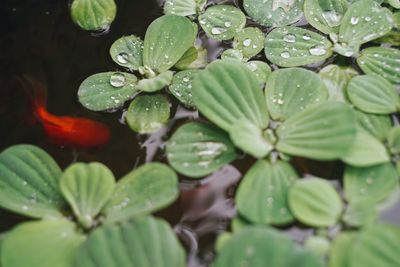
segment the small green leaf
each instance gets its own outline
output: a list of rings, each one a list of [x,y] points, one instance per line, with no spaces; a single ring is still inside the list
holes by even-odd
[[[265,160],[260,160],[254,164],[246,174],[238,187],[235,198],[238,212],[247,219],[254,223],[261,223],[278,225],[287,224],[295,220],[291,212],[290,212],[287,199],[290,186],[295,182],[298,176],[289,163],[282,161],[271,163]]]
[[[327,227],[332,226],[337,223],[341,215],[343,205],[339,195],[333,187],[333,186],[323,179],[315,178],[298,180],[289,191],[289,202],[290,208],[295,217],[301,222],[314,227]]]
[[[352,77],[358,75],[358,72],[351,67],[347,66],[342,66],[330,64],[321,69],[318,74],[321,77],[327,88],[329,93],[329,100],[344,102],[347,98],[345,91],[348,84]]]
[[[387,115],[380,115],[370,114],[359,111],[356,110],[356,112],[357,124],[364,130],[382,142],[386,139],[389,131],[392,127],[392,124],[391,117]]]
[[[201,71],[199,70],[185,70],[187,71],[182,71],[175,74],[173,78],[172,83],[169,87],[170,92],[182,103],[186,106],[189,107],[195,107],[195,105],[193,101],[192,92],[192,85],[194,77]]]
[[[398,188],[398,179],[396,169],[390,162],[363,168],[348,166],[347,165],[344,174],[344,191],[346,199],[351,203],[361,201],[377,203],[382,201]]]
[[[152,217],[145,217],[123,222],[119,224],[113,224],[105,225],[92,232],[86,242],[82,245],[77,257],[75,267],[148,267],[182,267],[186,266],[185,252],[170,226],[164,220],[156,219]]]
[[[222,60],[229,59],[239,60],[243,62],[247,62],[248,58],[245,58],[243,54],[242,55],[242,51],[234,49],[227,49],[221,54],[221,58]]]
[[[285,235],[272,228],[260,226],[250,226],[234,234],[223,246],[215,261],[213,266],[218,267],[241,267],[245,266],[258,267],[272,266],[287,267],[320,267],[324,266],[321,259],[312,253],[294,244],[294,242]]]
[[[340,158],[347,153],[349,146],[353,143],[356,131],[355,122],[355,115],[351,108],[344,104],[337,102],[327,102],[322,104],[312,106],[292,116],[283,123],[277,130],[278,141],[277,148],[280,151],[291,155],[302,156],[318,160],[328,160]]]
[[[307,109],[309,106],[326,101],[328,97],[328,91],[322,80],[318,75],[311,71],[300,68],[289,68],[287,69],[280,69],[275,71],[269,76],[265,93],[267,106],[270,114],[274,120],[283,121],[302,110]]]
[[[289,67],[300,66],[320,62],[328,58],[332,55],[332,43],[325,37],[317,33],[301,28],[293,26],[283,27],[274,29],[268,34],[265,40],[265,54],[268,60],[277,65],[283,67]]]
[[[233,48],[242,52],[243,56],[246,58],[251,58],[258,54],[260,52],[261,52],[264,46],[264,34],[259,28],[253,27],[248,27],[236,33],[236,34],[233,41]]]
[[[397,127],[393,127],[388,133],[388,138],[387,136],[388,142],[388,146],[392,154],[400,154],[400,128],[398,125]]]
[[[329,252],[331,244],[327,237],[319,236],[310,236],[305,240],[304,245],[305,248],[311,251],[318,256],[323,257],[325,257]]]
[[[337,33],[343,17],[347,9],[348,5],[348,1],[344,0],[305,0],[304,5],[304,12],[306,19],[313,27],[322,32],[326,34]]]
[[[208,54],[207,49],[204,48],[200,46],[194,46],[187,50],[183,56],[181,58],[175,65],[176,68],[180,70],[197,69],[204,68],[207,66],[208,62]]]
[[[114,0],[73,0],[71,7],[71,14],[72,20],[84,30],[93,31],[99,31],[107,29],[111,24],[115,18],[117,10],[117,7]]]
[[[229,5],[215,5],[206,9],[204,13],[199,16],[199,22],[202,28],[205,32],[209,38],[217,40],[229,40],[233,38],[236,34],[238,32],[243,29],[246,23],[246,18],[244,13],[239,9],[233,6]]]
[[[244,119],[236,121],[229,131],[229,135],[233,143],[239,148],[245,152],[257,158],[262,158],[268,155],[273,149],[273,143],[268,141],[263,134],[262,130],[250,121]]]
[[[137,83],[136,89],[142,91],[152,93],[150,92],[154,92],[158,91],[171,84],[173,77],[173,72],[171,71],[166,71],[156,76],[151,78],[139,80],[138,85]]]
[[[162,95],[157,94],[153,95],[144,95],[136,97],[131,103],[128,109],[126,116],[126,120],[129,126],[132,130],[141,134],[151,133],[155,132],[159,130],[168,122],[170,115],[170,104],[167,98]]]
[[[150,213],[161,209],[172,203],[178,197],[178,181],[177,176],[174,171],[165,164],[157,163],[148,163],[132,171],[119,180],[112,196],[109,202],[103,210],[106,215],[106,221],[111,222],[120,221],[132,217]]]
[[[393,85],[382,77],[375,75],[362,75],[352,78],[350,81],[347,88],[347,94],[350,100],[356,107],[362,111],[370,113],[379,114],[388,114],[396,112],[400,109],[400,98]]]
[[[232,236],[233,234],[230,232],[224,232],[220,234],[219,234],[215,243],[215,249],[218,254],[222,249],[222,248]]]
[[[385,1],[393,7],[393,8],[400,9],[400,0],[387,0]]]
[[[171,137],[166,146],[166,151],[168,160],[171,166],[180,173],[193,178],[198,178],[209,174],[219,169],[232,161],[236,158],[236,154],[234,146],[225,132],[211,125],[195,122],[191,122],[180,127]]]
[[[116,40],[112,45],[110,49],[110,55],[114,61],[119,65],[128,68],[132,70],[138,70],[143,64],[142,58],[143,56],[143,42],[140,38],[133,35],[124,36]]]
[[[262,61],[250,61],[246,63],[246,65],[256,76],[262,88],[263,88],[268,78],[272,72],[271,67],[266,63]]]
[[[221,128],[229,132],[236,122],[243,120],[248,120],[260,129],[266,128],[268,124],[268,114],[265,102],[256,77],[243,63],[235,60],[220,60],[209,64],[207,68],[196,76],[193,82],[193,98],[198,110],[211,121]]]
[[[367,74],[376,74],[386,79],[392,83],[396,84],[400,83],[400,50],[392,48],[374,47],[370,47],[363,50],[359,58],[357,58],[357,62],[361,69]]]
[[[87,228],[93,227],[94,219],[111,196],[115,185],[115,179],[113,173],[105,166],[103,164],[94,162],[89,164],[81,163],[77,163],[73,164],[65,170],[60,180],[60,189],[66,199],[71,206],[80,223]]]
[[[348,261],[348,267],[375,267],[379,266],[390,267],[396,267],[400,266],[400,254],[398,253],[400,245],[400,229],[398,226],[379,224],[373,224],[363,229],[356,237],[350,249],[350,253]]]
[[[302,15],[303,5],[304,0],[289,1],[281,0],[244,0],[243,3],[244,8],[248,15],[255,21],[264,26],[269,27],[285,26],[296,22],[300,19]]]
[[[188,16],[195,15],[199,12],[203,11],[206,3],[207,3],[207,0],[167,0],[164,5],[164,14],[176,15],[183,16]]]
[[[65,220],[45,220],[41,221],[31,222],[21,224],[8,233],[2,246],[1,259],[3,267],[31,267],[35,266],[46,267],[69,267],[73,266],[78,249],[85,239],[83,235],[77,232],[75,223]]]
[[[360,167],[369,166],[390,161],[388,153],[384,145],[380,141],[363,130],[359,129],[356,134],[353,143],[349,147],[347,154],[343,155],[341,159],[348,164]]]
[[[89,110],[98,111],[103,111],[115,109],[122,107],[126,101],[134,97],[138,90],[136,86],[137,79],[135,75],[121,72],[106,72],[95,74],[85,79],[80,86],[78,92],[78,99],[81,104]]]
[[[165,72],[175,65],[190,47],[192,47],[197,33],[197,26],[185,17],[173,15],[165,15],[152,22],[147,30],[144,41],[143,60],[144,65],[153,71],[159,73]]]
[[[58,184],[62,171],[52,157],[41,149],[31,145],[15,145],[3,151],[0,155],[0,206],[11,211],[31,217],[35,218],[58,217],[61,215],[59,210],[64,206],[65,202],[58,188]]]
[[[358,53],[360,45],[383,36],[389,32],[393,25],[393,17],[391,12],[389,9],[381,7],[379,4],[372,0],[361,0],[350,5],[342,20],[340,27],[338,38],[338,43],[335,44],[335,51],[344,56],[349,57]]]
[[[332,244],[329,257],[329,267],[349,267],[348,262],[349,251],[350,251],[352,245],[355,238],[355,233],[351,232],[342,232],[338,235],[337,235]]]
[[[344,223],[348,226],[355,227],[360,227],[369,224],[373,222],[377,219],[378,215],[377,209],[374,203],[368,200],[363,200],[359,201],[354,201],[350,203],[347,207],[343,216]]]

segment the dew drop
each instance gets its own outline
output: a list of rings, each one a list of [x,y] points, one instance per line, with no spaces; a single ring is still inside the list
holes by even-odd
[[[224,24],[224,26],[228,28],[232,26],[232,23],[230,21],[226,21]]]
[[[317,45],[318,46],[315,46],[309,49],[310,54],[316,56],[318,56],[325,55],[326,53],[327,52],[325,47]]]
[[[289,34],[291,33],[287,34],[283,37],[283,39],[284,41],[290,43],[294,43],[296,40],[296,36],[293,34]]]
[[[243,45],[246,47],[250,46],[252,41],[251,39],[247,39],[243,41]]]
[[[303,35],[302,38],[302,39],[307,41],[311,39],[311,36],[307,33]]]
[[[216,27],[215,27],[211,29],[211,33],[215,35],[219,35],[225,32],[226,30],[222,28]]]
[[[129,57],[127,53],[121,52],[123,53],[118,54],[117,57],[117,61],[122,64],[124,64],[128,63],[128,61]]]
[[[351,17],[350,22],[352,25],[356,25],[359,21],[359,18],[357,17]]]
[[[115,73],[111,75],[110,80],[110,84],[114,87],[119,88],[124,86],[125,84],[125,76],[123,74],[119,73]]]
[[[287,58],[285,59],[290,58],[290,56],[289,52],[285,51],[286,52],[283,52],[279,55],[283,58]]]

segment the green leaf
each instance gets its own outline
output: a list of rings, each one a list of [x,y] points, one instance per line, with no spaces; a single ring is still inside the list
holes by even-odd
[[[378,215],[377,209],[373,202],[366,200],[362,200],[360,201],[354,201],[350,203],[347,207],[343,216],[343,221],[347,226],[356,227],[360,227],[364,225],[369,224],[373,222],[377,219]]]
[[[59,210],[63,207],[65,203],[58,187],[58,182],[62,172],[57,164],[52,157],[43,150],[37,147],[30,145],[15,145],[3,151],[0,155],[0,206],[8,210],[34,218],[57,217],[61,215]]]
[[[363,50],[359,58],[357,58],[357,62],[360,68],[367,74],[376,74],[386,79],[392,83],[396,84],[400,83],[400,50],[392,48],[374,47],[370,47]]]
[[[141,91],[148,92],[150,92],[149,93],[158,91],[171,84],[173,77],[173,72],[171,71],[166,71],[156,76],[151,78],[145,79],[140,80],[138,83],[136,88]]]
[[[30,222],[21,224],[8,233],[2,246],[1,257],[3,267],[31,267],[35,266],[46,267],[72,267],[77,253],[80,246],[85,239],[83,235],[77,232],[75,223],[65,220],[42,220],[44,221]]]
[[[387,0],[385,1],[393,7],[393,8],[400,9],[400,0]]]
[[[265,40],[265,54],[268,60],[277,65],[283,67],[289,67],[300,66],[320,62],[328,58],[332,55],[332,43],[325,37],[317,33],[301,28],[293,26],[287,26],[274,29],[268,34]]]
[[[291,155],[307,157],[312,159],[321,160],[329,160],[339,158],[346,154],[349,147],[353,142],[356,132],[354,111],[346,105],[338,102],[327,102],[322,104],[310,107],[292,116],[283,123],[277,130],[278,142],[276,147],[280,151]]]
[[[162,95],[158,94],[152,95],[144,95],[136,97],[131,103],[128,109],[126,116],[126,120],[129,126],[132,130],[141,134],[151,133],[155,132],[159,130],[168,122],[170,115],[170,104],[167,98]]]
[[[342,66],[330,64],[321,69],[318,74],[321,77],[327,88],[329,93],[329,100],[344,102],[347,99],[345,90],[349,81],[355,76],[359,73],[351,67],[347,66]]]
[[[391,128],[390,131],[388,133],[388,146],[392,154],[400,154],[400,127],[398,126]]]
[[[207,49],[204,48],[200,46],[194,46],[187,50],[183,56],[181,58],[175,65],[176,68],[180,70],[197,69],[204,68],[207,66],[208,62],[208,54]]]
[[[348,5],[348,0],[305,0],[304,5],[304,12],[306,19],[313,27],[322,32],[326,34],[337,33],[343,17],[347,9]]]
[[[232,236],[233,234],[230,232],[221,232],[223,233],[219,234],[215,242],[215,249],[218,254],[222,249],[222,248]]]
[[[262,25],[267,27],[271,27],[284,26],[295,23],[300,19],[302,15],[303,5],[304,0],[291,1],[279,0],[243,0],[243,6],[246,12],[253,20]]]
[[[205,32],[209,38],[222,41],[232,39],[236,34],[238,32],[243,29],[246,23],[246,18],[244,13],[239,9],[233,6],[229,5],[215,5],[206,9],[204,13],[199,16],[199,21],[200,25]]]
[[[85,79],[81,84],[78,91],[78,100],[83,106],[90,110],[97,111],[103,111],[115,109],[122,107],[126,101],[134,97],[138,90],[136,86],[137,79],[135,75],[121,72],[106,72],[95,74]]]
[[[329,253],[330,247],[330,242],[327,237],[319,236],[310,236],[305,240],[304,245],[305,248],[311,251],[318,256],[323,257],[324,257]]]
[[[272,72],[272,71],[269,65],[266,63],[262,61],[250,61],[246,63],[246,65],[256,76],[259,82],[261,87],[263,88],[268,78]]]
[[[267,262],[269,266],[290,267],[320,267],[324,266],[319,257],[308,251],[296,245],[285,235],[272,228],[257,226],[247,227],[233,235],[223,246],[215,261],[213,266],[218,267],[241,267],[245,266],[258,267],[265,267]]]
[[[384,145],[380,141],[363,130],[359,128],[355,136],[354,142],[350,145],[348,150],[346,154],[342,156],[342,160],[348,164],[360,167],[369,166],[390,161],[388,153]]]
[[[179,242],[170,226],[164,220],[156,219],[152,217],[145,217],[116,224],[105,225],[92,232],[87,240],[82,246],[77,257],[75,267],[148,267],[182,267],[186,266],[185,252],[182,246]]]
[[[234,146],[226,133],[212,125],[195,122],[191,122],[182,126],[175,132],[167,143],[166,150],[168,161],[173,168],[180,173],[193,178],[199,178],[214,172],[235,159],[237,157]]]
[[[193,101],[192,92],[192,85],[194,77],[201,71],[199,70],[185,70],[187,71],[182,71],[175,74],[173,78],[172,83],[169,87],[170,92],[182,103],[186,106],[189,107],[195,107],[195,105]]]
[[[114,61],[119,65],[130,69],[131,70],[137,70],[144,64],[142,59],[143,55],[143,42],[140,38],[133,35],[124,36],[116,40],[112,45],[110,49],[110,55]]]
[[[248,58],[245,58],[243,54],[242,55],[242,51],[234,49],[227,49],[221,54],[221,58],[222,60],[229,59],[239,60],[243,62],[247,62]]]
[[[347,165],[344,174],[344,191],[346,199],[351,203],[360,201],[377,203],[382,201],[398,188],[398,179],[396,169],[390,162],[363,168],[348,166]]]
[[[337,235],[332,244],[329,257],[329,267],[349,267],[348,262],[348,256],[355,237],[355,233],[351,232],[342,232],[338,235]]]
[[[261,52],[264,46],[264,34],[259,28],[253,27],[247,27],[240,31],[236,33],[236,34],[233,41],[233,48],[242,52],[243,56],[247,58],[251,58],[255,56],[260,52]]]
[[[148,163],[132,171],[119,180],[115,189],[112,197],[103,210],[106,215],[106,221],[111,222],[120,221],[132,217],[154,212],[163,208],[174,202],[178,195],[178,178],[174,171],[165,164],[157,163]]]
[[[272,140],[267,140],[263,133],[256,125],[245,119],[236,122],[229,131],[229,135],[233,143],[239,148],[245,152],[257,158],[262,158],[268,155],[273,149],[273,144]]]
[[[241,120],[248,120],[260,129],[266,128],[268,124],[268,114],[265,102],[256,77],[243,63],[233,60],[220,60],[209,64],[207,68],[196,76],[193,82],[193,99],[200,112],[219,127],[229,132],[232,127],[237,122]]]
[[[333,187],[333,186],[323,179],[315,178],[310,178],[308,179],[298,180],[289,191],[289,202],[290,208],[295,217],[301,222],[308,225],[316,227],[327,227],[335,225],[338,221],[341,215],[343,205],[339,195]]]
[[[356,107],[362,111],[370,113],[379,114],[388,114],[393,113],[400,109],[400,98],[393,85],[382,77],[375,75],[362,75],[352,78],[350,81],[347,88],[347,94],[350,100]]]
[[[164,13],[166,14],[184,16],[188,16],[195,15],[199,12],[204,10],[205,5],[207,2],[207,0],[167,0],[164,5]]]
[[[111,24],[115,18],[117,10],[117,7],[114,0],[73,0],[71,7],[71,14],[72,20],[84,30],[93,31],[99,31],[107,29]]]
[[[356,112],[357,123],[362,129],[382,142],[386,139],[389,131],[392,127],[392,124],[391,117],[387,115],[380,115],[370,114],[359,111],[356,110],[355,114]]]
[[[189,48],[193,46],[194,41],[197,34],[197,26],[185,17],[173,15],[165,15],[152,22],[147,30],[144,41],[143,60],[144,66],[146,66],[155,72],[160,73],[167,71],[176,64]]]
[[[295,220],[291,212],[290,212],[287,199],[290,186],[295,182],[298,176],[289,163],[282,161],[271,163],[265,160],[258,160],[250,169],[246,174],[238,187],[235,198],[236,205],[239,213],[253,223],[261,223],[278,225],[287,224]]]
[[[113,173],[104,165],[100,163],[94,162],[89,164],[83,163],[75,163],[68,167],[64,172],[60,180],[60,188],[65,198],[71,206],[80,223],[86,228],[92,227],[94,223],[94,219],[111,196],[115,186],[115,179]]]
[[[394,19],[395,23],[394,27],[392,29],[389,33],[382,37],[375,40],[373,41],[380,43],[388,43],[392,45],[393,46],[400,46],[400,11],[395,11],[393,14]]]
[[[300,68],[289,68],[287,69],[280,69],[275,71],[269,76],[265,93],[267,106],[270,114],[274,120],[283,121],[314,104],[326,101],[328,97],[328,91],[322,80],[318,75],[311,71]]]
[[[400,255],[397,250],[400,246],[400,229],[398,226],[379,224],[375,224],[363,229],[356,237],[350,249],[350,253],[348,261],[349,263],[348,267],[357,267],[361,266],[366,267],[375,267],[379,266],[392,267],[396,267],[400,266]]]
[[[342,20],[340,27],[338,38],[338,43],[335,44],[335,51],[344,56],[349,57],[358,53],[360,45],[383,36],[389,32],[393,25],[393,16],[389,9],[381,7],[379,4],[371,0],[361,0],[350,5]]]

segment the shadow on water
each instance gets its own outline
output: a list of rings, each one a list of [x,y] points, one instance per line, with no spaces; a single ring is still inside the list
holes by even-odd
[[[58,115],[81,116],[105,122],[112,130],[112,139],[106,146],[94,150],[80,151],[78,161],[98,161],[104,163],[120,178],[135,167],[149,161],[166,161],[162,149],[165,141],[178,126],[187,121],[198,117],[197,112],[183,109],[174,103],[175,119],[162,131],[150,136],[140,136],[134,133],[125,125],[120,122],[123,112],[107,113],[96,113],[88,111],[78,103],[76,95],[80,83],[88,76],[98,72],[118,70],[118,66],[112,62],[108,52],[113,41],[123,35],[134,34],[143,38],[148,25],[163,13],[158,0],[117,0],[118,14],[107,34],[95,35],[83,31],[73,24],[70,18],[68,0],[3,0],[0,9],[0,151],[14,144],[28,143],[41,147],[53,156],[63,169],[72,162],[73,156],[70,150],[54,146],[47,141],[40,126],[31,122],[29,106],[23,92],[11,82],[13,75],[28,74],[43,83],[47,84],[48,92],[47,106],[49,111]],[[229,220],[235,213],[233,198],[236,186],[241,177],[253,163],[254,159],[242,156],[239,160],[202,180],[191,180],[181,177],[181,193],[179,199],[168,208],[155,214],[168,220],[174,227],[189,252],[189,267],[207,266],[214,256],[213,246],[216,235],[229,227]],[[311,174],[334,180],[340,179],[343,167],[335,163],[324,163],[294,158],[293,163],[299,172]],[[7,230],[25,218],[0,209],[0,232]],[[313,233],[299,225],[284,230],[300,243],[304,237]],[[389,211],[382,216],[389,221],[400,223],[399,212]],[[212,57],[216,58],[223,44],[208,41],[207,47],[213,50]]]

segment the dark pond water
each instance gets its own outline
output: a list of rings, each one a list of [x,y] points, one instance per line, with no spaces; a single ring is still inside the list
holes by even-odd
[[[197,112],[183,109],[174,103],[174,118],[165,130],[150,136],[140,136],[134,133],[125,125],[121,123],[122,112],[110,113],[96,113],[88,111],[78,103],[76,95],[78,87],[84,78],[98,72],[117,70],[118,66],[109,57],[108,51],[113,41],[123,35],[133,34],[144,37],[148,24],[163,13],[158,0],[117,0],[118,8],[117,18],[107,34],[97,35],[82,31],[70,21],[68,0],[1,0],[0,12],[0,151],[14,144],[28,143],[40,146],[53,156],[63,169],[73,161],[73,154],[71,150],[52,145],[46,139],[40,125],[31,123],[26,97],[21,89],[12,82],[12,76],[27,74],[47,85],[48,93],[47,107],[50,112],[58,115],[81,116],[103,121],[112,129],[112,138],[109,144],[96,150],[79,151],[78,161],[98,161],[107,165],[118,179],[135,167],[152,160],[165,162],[163,151],[163,143],[179,125],[198,116]],[[236,186],[243,173],[252,165],[253,159],[243,156],[239,160],[207,178],[194,181],[181,177],[181,194],[179,199],[168,208],[156,214],[168,220],[175,228],[189,252],[189,267],[208,266],[214,255],[213,246],[216,235],[229,226],[229,220],[235,213],[232,197]],[[310,174],[334,180],[339,179],[343,173],[340,163],[326,163],[295,159],[294,163],[299,173]],[[0,232],[5,231],[25,218],[21,217],[0,209]],[[298,225],[283,230],[288,232],[294,238],[300,240],[313,232]],[[396,207],[382,215],[385,220],[394,223],[400,224],[400,207]],[[210,42],[206,44],[214,58],[220,50],[221,44]]]

